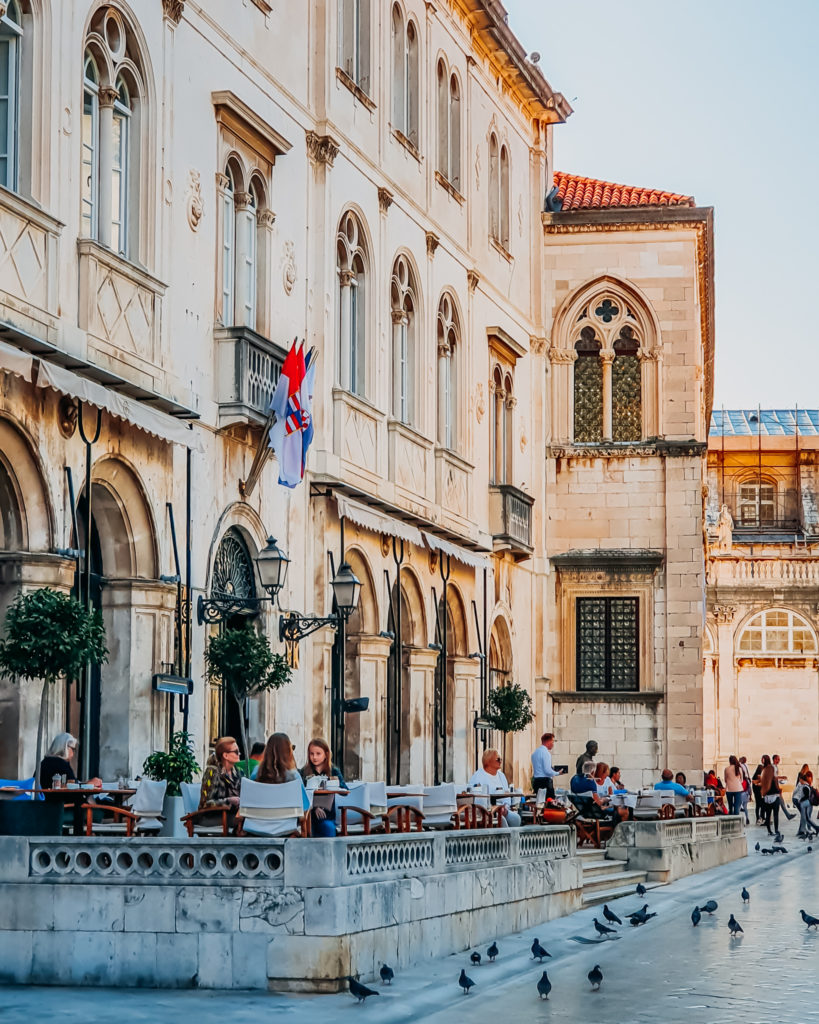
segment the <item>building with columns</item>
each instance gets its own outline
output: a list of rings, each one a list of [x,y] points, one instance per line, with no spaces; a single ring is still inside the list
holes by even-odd
[[[45,584],[69,591],[80,577],[108,627],[109,658],[81,694],[75,682],[51,694],[49,728],[80,731],[89,766],[107,777],[133,773],[182,721],[180,701],[152,688],[157,672],[191,673],[188,726],[202,757],[218,734],[238,732],[238,709],[204,678],[204,645],[213,630],[244,623],[265,631],[277,648],[277,608],[247,604],[262,593],[254,558],[273,534],[292,560],[281,608],[329,614],[333,570],[345,558],[362,583],[361,603],[343,630],[321,629],[302,642],[292,683],[247,708],[251,736],[287,730],[302,762],[311,735],[328,736],[348,776],[424,782],[468,778],[485,746],[502,739],[472,727],[490,688],[517,681],[534,696],[536,722],[503,746],[509,772],[524,783],[537,734],[554,725],[567,762],[593,733],[605,758],[646,779],[667,762],[685,770],[702,764],[702,490],[713,355],[711,214],[688,197],[555,173],[552,136],[572,111],[510,31],[499,0],[308,0],[298,5],[236,0],[228,20],[218,0],[11,0],[0,19],[0,43],[9,54],[8,136],[0,200],[0,611],[21,590]],[[245,489],[283,357],[295,337],[317,351],[312,443],[304,482],[292,491],[278,485],[275,460]],[[0,775],[30,775],[39,687],[11,683],[0,688],[0,729],[9,737]],[[242,598],[218,623],[197,622],[197,600]],[[340,697],[369,696],[368,712],[342,716]]]
[[[817,644],[819,520],[816,507],[819,413],[815,410],[716,410],[712,416],[708,450],[707,507],[707,622],[704,638],[705,762],[723,767],[732,753],[756,763],[763,753],[779,753],[791,784],[803,763],[814,764],[819,754],[819,648]]]

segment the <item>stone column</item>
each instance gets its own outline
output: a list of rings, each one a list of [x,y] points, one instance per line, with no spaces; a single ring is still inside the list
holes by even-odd
[[[109,652],[109,661],[101,668],[100,769],[102,777],[109,780],[124,775],[131,777],[140,773],[144,759],[155,749],[164,749],[169,698],[152,690],[152,676],[173,660],[173,618],[177,591],[173,585],[144,579],[120,579],[107,582],[102,592],[102,605]]]
[[[726,761],[731,754],[735,752],[738,737],[737,720],[737,673],[734,659],[733,640],[735,608],[730,606],[716,606],[714,611],[718,632],[717,642],[718,646],[720,668],[717,691],[716,723],[716,753],[720,761]],[[709,763],[706,768],[712,767]]]
[[[612,364],[615,357],[614,349],[604,349],[599,353],[602,364],[603,419],[603,439],[610,442],[612,436],[612,412],[613,408],[612,393]]]
[[[112,87],[100,88],[98,96],[99,112],[99,151],[98,184],[97,236],[99,242],[110,249],[112,234],[112,226],[113,118],[113,107],[118,95],[117,90]]]
[[[351,366],[351,292],[353,272],[345,269],[339,275],[341,301],[340,306],[340,321],[339,384],[341,388],[348,391],[352,389]]]
[[[264,336],[269,337],[273,334],[272,293],[273,269],[273,235],[276,216],[269,208],[258,211],[256,218],[257,234],[257,281],[266,283],[261,290],[257,288],[256,304],[257,308],[257,328]]]
[[[253,196],[247,192],[236,192],[234,196],[234,205],[236,213],[236,232],[235,243],[236,247],[235,274],[235,323],[256,329],[255,318],[248,309],[249,301],[255,292],[256,258],[255,254],[256,236],[256,217],[253,211]]]
[[[36,773],[36,742],[43,683],[39,680],[0,681],[0,734],[5,740],[0,746],[0,777],[15,779],[30,777]],[[2,551],[0,555],[0,622],[4,619],[8,607],[19,594],[47,587],[67,594],[73,584],[75,564],[73,560],[45,553],[17,552]],[[61,681],[53,686],[49,694],[49,711],[43,740],[45,749],[52,737],[63,728],[64,685]]]
[[[572,414],[573,406],[573,366],[578,354],[572,349],[567,350],[551,346],[548,351],[551,369],[552,384],[551,389],[551,417],[547,424],[547,437],[553,443],[569,443],[573,436]]]
[[[426,648],[413,648],[408,651],[409,681],[409,733],[408,782],[432,785],[433,775],[433,746],[432,709],[434,689],[434,675],[439,655],[439,651]]]
[[[357,646],[357,668],[358,684],[356,689],[348,688],[347,697],[360,696],[369,698],[369,708],[365,713],[346,715],[346,732],[348,749],[358,752],[359,778],[377,780],[386,778],[386,752],[383,740],[385,733],[387,666],[392,641],[388,637],[360,635],[347,641],[355,639]]]
[[[404,335],[408,328],[409,318],[404,310],[392,310],[392,354],[391,365],[393,383],[392,414],[395,419],[404,421],[405,417],[402,412],[402,379],[401,354],[404,347]],[[408,419],[412,419],[411,412]]]
[[[440,445],[447,447],[447,419],[449,414],[446,384],[447,372],[447,361],[450,355],[450,348],[446,340],[438,343],[437,358],[437,440]]]
[[[452,711],[453,728],[449,739],[452,749],[452,780],[458,785],[465,784],[473,772],[474,745],[476,740],[473,724],[473,712],[476,708],[477,694],[480,672],[480,661],[466,657],[452,657],[454,676],[454,705]]]

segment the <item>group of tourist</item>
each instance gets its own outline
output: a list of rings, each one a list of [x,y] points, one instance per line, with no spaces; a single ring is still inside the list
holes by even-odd
[[[329,745],[322,738],[314,738],[308,743],[307,760],[301,769],[296,768],[295,749],[287,733],[273,733],[265,744],[253,743],[247,760],[241,761],[239,746],[235,738],[228,736],[218,738],[203,775],[200,800],[200,809],[226,806],[230,808],[228,819],[230,827],[234,828],[239,808],[242,778],[249,778],[259,783],[276,784],[297,781],[301,784],[303,812],[311,808],[305,785],[310,778],[336,779],[339,787],[344,789],[345,783],[340,771],[333,764]],[[315,837],[335,837],[336,823],[325,808],[314,806],[311,811],[311,834]]]

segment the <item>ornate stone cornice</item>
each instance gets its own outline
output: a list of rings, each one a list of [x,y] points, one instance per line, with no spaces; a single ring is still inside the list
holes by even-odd
[[[178,25],[184,12],[185,0],[162,0],[163,14],[166,19],[174,25]]]
[[[471,269],[467,271],[467,279],[470,292],[474,293],[480,281],[480,275],[477,270]]]
[[[384,187],[378,187],[378,193],[379,209],[382,214],[386,215],[394,200],[393,192]]]
[[[598,444],[574,444],[570,443],[549,445],[546,449],[546,457],[558,459],[565,458],[580,458],[584,459],[605,458],[661,457],[668,458],[698,457],[704,454],[707,446],[704,442],[676,442],[651,440],[653,441],[623,443],[605,442]]]
[[[230,184],[229,178],[221,172],[217,172],[215,176],[216,183],[217,189],[222,190],[227,190]]]
[[[426,231],[426,245],[427,255],[431,258],[433,258],[440,243],[440,238],[433,231]]]
[[[273,226],[276,219],[276,215],[272,210],[266,209],[261,209],[257,214],[257,224],[261,227],[265,227],[269,228]]]
[[[665,559],[663,552],[651,549],[577,549],[550,557],[550,564],[562,574],[582,575],[585,579],[590,575],[601,582],[611,579],[628,579],[640,577],[652,576],[663,567]]]
[[[332,167],[341,145],[330,135],[320,135],[309,130],[306,134],[306,142],[308,157],[313,164],[325,164]]]
[[[547,342],[545,337],[530,336],[529,342],[530,352],[535,355],[543,355],[547,350]]]

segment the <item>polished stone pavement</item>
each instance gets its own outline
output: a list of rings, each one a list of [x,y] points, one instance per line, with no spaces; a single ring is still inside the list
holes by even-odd
[[[535,986],[542,969],[530,959],[529,948],[536,933],[498,937],[499,960],[473,968],[466,953],[420,965],[399,975],[391,987],[378,987],[380,995],[359,1007],[347,993],[318,996],[294,996],[237,992],[21,988],[5,988],[0,999],[1,1024],[28,1024],[35,1016],[69,1024],[192,1021],[196,1024],[255,1024],[269,1017],[326,1024],[352,1020],[453,1022],[469,1020],[473,1024],[592,1021],[598,1024],[677,1022],[681,1024],[819,1024],[819,929],[807,930],[798,914],[801,907],[819,918],[819,840],[810,855],[789,822],[784,833],[788,856],[763,857],[752,849],[764,830],[750,826],[748,858],[652,891],[647,898],[657,917],[636,930],[626,923],[619,938],[588,946],[574,942],[572,936],[595,938],[592,920],[599,910],[585,910],[537,928],[537,937],[553,955],[546,965],[554,988],[548,1001],[539,1001]],[[694,929],[689,918],[692,907],[711,898],[720,903],[717,912]],[[585,975],[598,962],[605,976],[600,993],[592,992]],[[470,995],[463,996],[456,983],[462,965],[476,983]],[[726,924],[732,911],[746,932],[732,939]],[[616,913],[639,906],[637,896],[611,904]],[[751,893],[750,905],[743,906],[739,892],[745,884]]]

